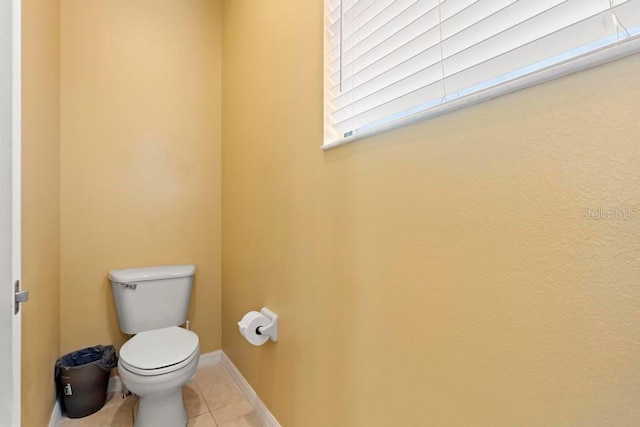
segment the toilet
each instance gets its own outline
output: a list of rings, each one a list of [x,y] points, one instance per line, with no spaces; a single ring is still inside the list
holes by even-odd
[[[120,330],[126,334],[133,335],[120,349],[118,368],[119,375],[126,388],[140,397],[134,427],[184,427],[188,423],[182,396],[182,387],[194,378],[199,359],[199,338],[194,332],[180,327],[186,322],[195,269],[193,265],[167,266],[114,270],[109,273],[117,312]]]

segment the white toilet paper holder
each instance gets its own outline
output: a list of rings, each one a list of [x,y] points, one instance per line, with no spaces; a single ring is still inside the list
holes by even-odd
[[[271,320],[270,324],[265,326],[259,326],[256,330],[257,335],[265,335],[269,336],[272,341],[277,342],[277,337],[278,315],[273,312],[264,306],[259,312]]]

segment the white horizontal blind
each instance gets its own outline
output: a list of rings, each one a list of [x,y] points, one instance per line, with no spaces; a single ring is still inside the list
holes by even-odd
[[[476,93],[494,90],[504,84],[584,57],[614,46],[628,45],[630,52],[637,48],[640,37],[640,0],[326,0],[325,71],[325,146],[348,140],[421,114],[425,116],[454,102],[458,105]]]

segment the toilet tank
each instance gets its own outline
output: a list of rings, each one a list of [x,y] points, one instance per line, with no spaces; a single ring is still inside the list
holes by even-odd
[[[150,330],[173,326],[178,326],[186,322],[188,309],[195,271],[195,265],[176,265],[170,266],[153,267],[113,270],[109,272],[120,329],[123,333],[132,334]]]

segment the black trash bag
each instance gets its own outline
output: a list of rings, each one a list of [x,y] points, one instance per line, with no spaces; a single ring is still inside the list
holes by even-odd
[[[111,345],[105,346],[99,345],[86,348],[64,355],[57,360],[55,366],[55,378],[58,392],[62,397],[62,406],[69,418],[78,418],[87,416],[96,412],[104,406],[106,399],[108,382],[111,369],[117,365],[117,359],[115,347]]]

